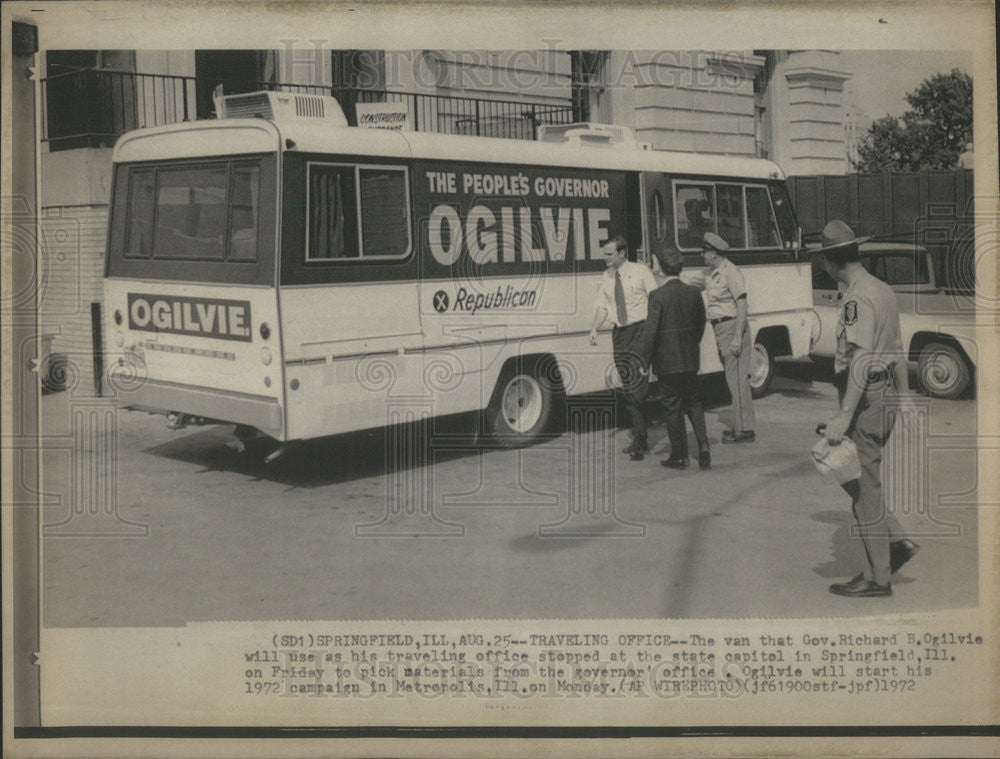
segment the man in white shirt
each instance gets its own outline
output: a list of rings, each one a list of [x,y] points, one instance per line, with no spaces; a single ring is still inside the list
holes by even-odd
[[[597,345],[597,331],[607,319],[613,323],[612,337],[614,361],[622,382],[622,396],[631,419],[631,444],[623,450],[634,461],[641,461],[648,450],[647,426],[642,407],[647,391],[648,373],[642,361],[640,342],[647,314],[649,294],[659,286],[650,269],[642,264],[628,261],[627,245],[623,237],[619,236],[602,246],[607,265],[595,301],[595,312],[590,338],[591,345]]]

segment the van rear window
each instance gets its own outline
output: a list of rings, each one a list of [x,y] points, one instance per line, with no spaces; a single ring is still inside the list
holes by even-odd
[[[265,284],[274,282],[276,203],[276,157],[270,154],[127,164],[117,164],[114,173],[106,271],[108,276],[166,280]]]
[[[221,162],[207,165],[166,167],[134,171],[130,177],[125,255],[129,258],[148,258],[166,260],[234,261],[256,261],[259,203],[259,165],[252,163]]]

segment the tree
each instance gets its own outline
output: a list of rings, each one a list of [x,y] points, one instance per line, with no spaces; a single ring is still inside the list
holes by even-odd
[[[957,68],[947,74],[939,73],[923,81],[919,87],[904,97],[911,108],[900,118],[887,116],[875,121],[867,134],[857,145],[858,158],[852,161],[856,170],[863,173],[875,173],[954,168],[966,144],[972,141],[972,81],[970,76]]]

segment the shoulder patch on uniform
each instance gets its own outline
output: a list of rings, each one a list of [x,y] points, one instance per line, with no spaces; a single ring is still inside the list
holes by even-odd
[[[844,304],[844,325],[854,325],[857,321],[857,300],[851,300]]]

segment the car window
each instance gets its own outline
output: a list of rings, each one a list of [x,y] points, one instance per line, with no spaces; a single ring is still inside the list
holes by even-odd
[[[926,262],[923,256],[914,255],[885,256],[885,280],[891,285],[918,284],[929,284]],[[920,267],[920,263],[925,264]]]
[[[884,272],[883,257],[870,255],[866,256],[862,254],[862,263],[866,270],[872,275],[884,280]]]
[[[904,251],[899,253],[878,255],[870,254],[866,255],[862,251],[862,262],[866,269],[873,275],[893,286],[927,284],[931,282],[925,254],[920,251]]]
[[[823,266],[822,261],[820,256],[813,256],[812,261],[812,286],[814,290],[837,290],[836,283]]]

